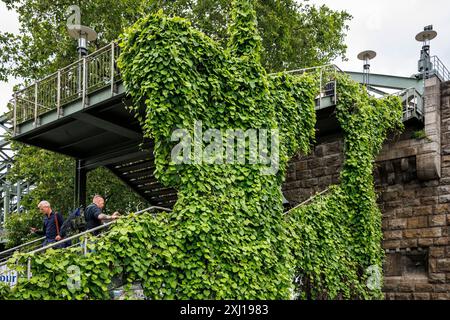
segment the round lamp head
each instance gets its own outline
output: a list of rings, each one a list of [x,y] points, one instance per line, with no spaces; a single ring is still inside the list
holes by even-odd
[[[417,34],[415,38],[418,42],[423,42],[432,40],[437,37],[437,32],[433,30],[426,30]]]
[[[357,58],[360,60],[365,61],[374,59],[377,55],[375,51],[369,50],[365,51],[364,51],[358,54]]]
[[[71,37],[78,40],[79,39],[83,38],[87,40],[88,41],[93,41],[97,39],[97,33],[92,29],[86,26],[80,25],[71,25],[69,26],[68,27],[68,32]]]

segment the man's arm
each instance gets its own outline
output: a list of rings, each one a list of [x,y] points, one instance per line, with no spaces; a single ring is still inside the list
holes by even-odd
[[[110,221],[118,219],[120,216],[121,215],[117,212],[114,212],[113,215],[102,214],[104,213],[99,214],[97,218],[103,222],[104,221]]]
[[[43,222],[43,226],[41,230],[37,229],[38,228],[33,228],[33,227],[30,229],[32,233],[33,233],[40,236],[44,236],[45,234],[45,225]]]

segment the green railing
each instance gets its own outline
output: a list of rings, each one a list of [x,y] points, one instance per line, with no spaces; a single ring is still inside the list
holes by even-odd
[[[119,54],[119,48],[116,43],[112,43],[91,54],[86,56],[66,67],[61,69],[41,80],[37,81],[32,85],[14,93],[14,97],[11,103],[13,107],[12,117],[14,134],[17,134],[17,126],[22,123],[33,120],[35,126],[39,126],[39,117],[48,112],[57,110],[58,118],[63,116],[62,107],[74,101],[81,100],[83,107],[87,106],[88,96],[96,91],[110,88],[112,96],[116,91],[116,84],[120,79],[120,74],[117,67],[116,61]]]

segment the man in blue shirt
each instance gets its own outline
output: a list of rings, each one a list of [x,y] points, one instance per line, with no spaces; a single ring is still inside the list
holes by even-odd
[[[121,215],[117,212],[115,212],[111,215],[104,214],[102,211],[105,205],[105,201],[103,197],[99,195],[95,195],[93,199],[93,203],[86,207],[84,212],[86,223],[86,230],[88,230],[100,226],[104,222],[106,222],[118,219]],[[100,232],[96,231],[93,233],[96,235]]]
[[[59,233],[60,228],[64,221],[62,215],[53,211],[49,202],[47,201],[41,201],[38,205],[39,210],[44,216],[43,225],[43,229],[39,230],[35,228],[31,228],[31,232],[35,233],[39,235],[45,235],[45,239],[43,245],[44,246],[61,240],[61,237]]]

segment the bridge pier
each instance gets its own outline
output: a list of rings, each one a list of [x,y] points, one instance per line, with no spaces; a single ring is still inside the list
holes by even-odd
[[[374,173],[375,188],[379,196],[378,203],[383,215],[382,223],[383,233],[383,248],[386,253],[384,267],[384,285],[383,290],[387,299],[450,299],[450,82],[442,83],[436,76],[426,80],[425,91],[424,125],[411,122],[405,123],[405,131],[399,136],[393,136],[385,142],[383,149],[377,158]],[[319,136],[312,155],[296,157],[291,161],[283,189],[284,195],[293,206],[300,203],[332,184],[338,183],[344,157],[343,139],[341,131]],[[418,130],[423,130],[423,136],[416,136]]]

